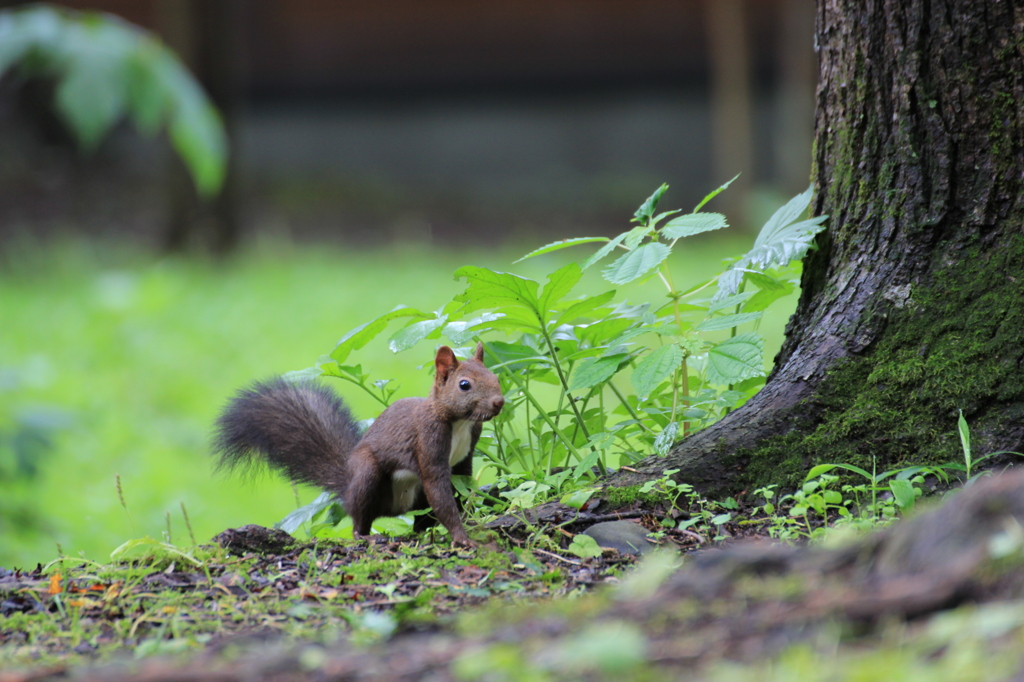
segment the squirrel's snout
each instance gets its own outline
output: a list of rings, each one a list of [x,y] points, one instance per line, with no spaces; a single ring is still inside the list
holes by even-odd
[[[505,402],[504,397],[499,395],[492,400],[492,404],[493,410],[495,415],[499,413],[503,407]]]

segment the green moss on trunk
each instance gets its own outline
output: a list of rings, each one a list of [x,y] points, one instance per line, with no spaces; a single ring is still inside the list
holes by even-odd
[[[884,312],[886,329],[877,345],[836,365],[822,382],[816,395],[803,405],[808,421],[790,433],[770,438],[757,448],[734,453],[732,463],[743,467],[743,483],[750,487],[776,483],[791,487],[799,483],[810,466],[826,462],[849,463],[871,470],[874,457],[880,470],[914,464],[935,464],[963,460],[956,428],[958,411],[962,410],[975,436],[975,455],[984,454],[993,434],[1005,433],[1012,420],[1024,419],[1024,271],[1024,234],[1008,236],[1002,244],[982,248],[980,235],[963,244],[936,249],[930,286],[911,290],[905,302]]]

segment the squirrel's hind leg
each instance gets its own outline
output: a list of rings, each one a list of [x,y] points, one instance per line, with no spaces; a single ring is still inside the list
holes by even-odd
[[[343,499],[345,509],[353,520],[353,530],[356,537],[368,536],[371,532],[371,525],[375,519],[386,514],[391,505],[391,483],[386,478],[373,455],[362,448],[358,448],[350,454],[348,465],[349,480]]]

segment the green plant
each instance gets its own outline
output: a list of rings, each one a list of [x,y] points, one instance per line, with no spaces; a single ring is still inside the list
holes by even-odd
[[[226,168],[227,138],[218,115],[199,85],[175,55],[149,33],[114,16],[99,12],[76,12],[43,5],[0,11],[0,76],[17,64],[20,75],[45,77],[56,81],[55,106],[83,149],[91,151],[121,118],[127,114],[141,133],[154,135],[166,127],[172,144],[189,169],[199,193],[208,195],[220,190]]]
[[[507,388],[506,410],[495,422],[494,451],[484,450],[485,457],[502,472],[513,467],[549,476],[556,467],[573,465],[573,480],[603,472],[612,447],[618,446],[620,459],[635,461],[637,451],[666,452],[679,434],[685,435],[693,422],[708,423],[736,405],[760,385],[763,376],[762,339],[756,332],[738,333],[738,326],[758,321],[769,304],[794,288],[774,270],[803,255],[825,217],[798,220],[810,202],[811,189],[790,201],[766,223],[752,249],[717,276],[686,291],[676,289],[665,261],[681,238],[727,226],[722,214],[699,212],[703,205],[729,184],[707,196],[692,213],[671,218],[680,211],[655,213],[667,186],[660,187],[634,214],[635,227],[615,238],[582,238],[550,244],[527,255],[525,259],[582,243],[607,242],[583,264],[569,263],[549,273],[545,282],[474,266],[461,267],[454,276],[467,282],[466,290],[433,313],[401,306],[345,334],[330,356],[301,374],[334,376],[366,386],[361,367],[344,364],[351,352],[363,347],[395,320],[405,320],[405,326],[389,338],[389,347],[396,353],[442,335],[455,345],[466,346],[485,334],[502,333],[514,336],[510,341],[492,340],[485,344],[490,363]],[[656,276],[667,286],[669,303],[654,310],[649,304],[615,303],[616,289],[579,299],[569,297],[585,270],[618,247],[627,252],[602,272],[607,281],[620,285]],[[718,282],[717,292],[710,300],[682,302]],[[612,380],[630,367],[631,394]],[[546,385],[557,388],[553,400],[542,400]],[[517,430],[512,422],[519,414],[526,423],[525,433]],[[712,341],[707,335],[728,330],[729,337]],[[609,411],[625,417],[610,424]]]
[[[465,290],[433,313],[402,305],[346,333],[329,356],[292,376],[332,376],[358,385],[386,405],[390,396],[380,384],[376,395],[362,366],[346,364],[351,353],[364,347],[397,320],[405,325],[389,337],[388,346],[394,353],[404,351],[424,340],[444,337],[462,353],[485,335],[504,334],[512,338],[484,342],[489,366],[500,378],[506,398],[505,410],[492,421],[492,438],[483,438],[477,448],[486,463],[506,475],[518,471],[564,494],[605,473],[608,461],[632,462],[649,453],[666,453],[677,437],[717,419],[757,390],[763,382],[763,339],[755,330],[739,334],[740,325],[756,324],[770,304],[794,288],[779,269],[803,255],[826,218],[801,219],[813,196],[810,188],[778,210],[764,226],[751,249],[712,278],[682,292],[675,285],[666,261],[680,239],[728,225],[722,214],[700,212],[701,207],[727,187],[729,182],[711,193],[688,215],[676,210],[656,213],[668,185],[661,185],[633,215],[636,226],[614,238],[588,237],[549,244],[524,256],[520,261],[580,244],[606,242],[582,264],[571,262],[548,273],[545,282],[477,266],[459,267],[454,276],[467,282]],[[605,281],[621,285],[657,277],[667,289],[669,302],[659,307],[616,300],[615,289],[580,298],[570,296],[586,270],[617,248],[626,252],[602,272]],[[690,300],[717,282],[717,291],[710,299]],[[631,392],[615,380],[628,368]]]
[[[979,464],[987,459],[1001,455],[1011,454],[1024,457],[1024,454],[1013,451],[998,451],[987,454],[977,459],[973,459],[971,444],[970,429],[961,409],[958,416],[958,433],[961,441],[964,458],[963,464],[953,462],[943,465],[943,469],[963,472],[965,478],[968,485],[987,472],[974,473],[974,468]]]

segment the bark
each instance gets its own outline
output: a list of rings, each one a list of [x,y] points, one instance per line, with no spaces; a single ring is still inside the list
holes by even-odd
[[[819,0],[816,23],[819,69],[814,155],[815,213],[829,215],[828,228],[806,260],[800,300],[769,381],[757,396],[719,423],[680,442],[667,458],[650,458],[613,479],[619,485],[633,484],[673,467],[681,470],[675,477],[717,494],[752,485],[797,483],[811,464],[842,461],[882,469],[905,463],[936,463],[962,459],[956,426],[959,409],[971,424],[975,456],[996,450],[1024,450],[1024,201],[1020,190],[1024,176],[1024,8],[1020,2],[961,0],[864,1]]]

